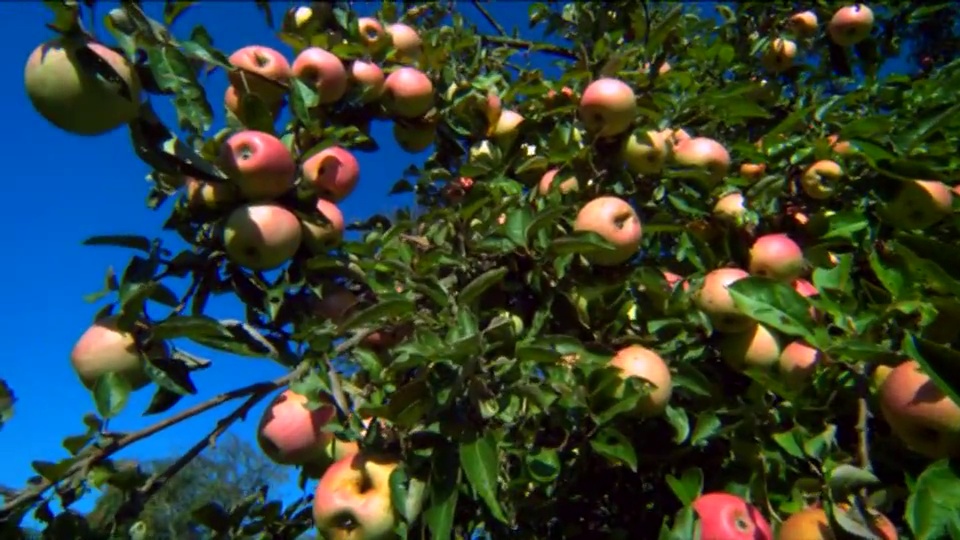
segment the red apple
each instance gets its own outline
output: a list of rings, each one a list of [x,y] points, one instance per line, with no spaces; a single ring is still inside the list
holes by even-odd
[[[107,373],[114,373],[124,379],[134,391],[149,385],[150,379],[146,373],[133,334],[119,330],[117,316],[110,316],[97,321],[84,332],[75,344],[70,355],[70,362],[82,384],[89,389],[93,389],[98,379]],[[152,358],[167,357],[167,347],[160,342],[154,345],[145,353]]]
[[[653,130],[649,130],[643,133],[632,133],[624,142],[622,150],[622,157],[628,170],[635,174],[657,174],[662,170],[672,151],[672,146],[667,133]]]
[[[610,365],[619,369],[623,378],[632,377],[638,377],[653,385],[647,394],[640,399],[634,412],[642,416],[660,415],[665,409],[672,395],[672,376],[668,366],[660,355],[654,351],[638,345],[632,345],[619,350],[611,360]]]
[[[579,115],[587,131],[592,134],[601,137],[610,137],[618,135],[626,131],[635,119],[638,112],[635,94],[631,87],[621,80],[610,78],[601,78],[591,83],[584,92],[579,104]]]
[[[784,234],[777,233],[761,236],[756,240],[750,250],[750,258],[749,271],[753,274],[783,281],[792,281],[798,278],[804,267],[804,258],[803,253],[798,244]]]
[[[828,24],[828,33],[832,41],[839,46],[845,47],[855,45],[870,36],[874,23],[874,15],[871,9],[862,2],[843,7],[836,11]]]
[[[836,537],[830,526],[829,520],[824,510],[817,507],[812,507],[800,511],[788,517],[781,525],[778,532],[778,540],[834,540]],[[868,510],[872,514],[873,522],[870,528],[878,540],[898,540],[898,534],[896,528],[888,518],[875,510]],[[843,503],[836,505],[843,510],[849,509],[849,505]]]
[[[740,175],[749,180],[756,181],[762,177],[766,171],[766,164],[743,163],[740,167]]]
[[[809,10],[793,14],[788,20],[788,28],[800,37],[812,37],[816,32],[818,24],[818,18],[815,12]]]
[[[780,378],[788,387],[799,388],[806,384],[814,372],[821,356],[820,351],[799,340],[790,343],[783,349],[778,360]]]
[[[402,118],[418,118],[427,113],[434,105],[434,88],[430,79],[420,70],[409,67],[401,67],[388,75],[385,82],[384,100],[388,110],[393,114]]]
[[[399,62],[413,62],[418,60],[422,52],[422,41],[417,31],[408,25],[400,23],[396,23],[388,26],[387,31],[392,41],[393,46],[396,51],[396,57]]]
[[[615,246],[616,250],[592,252],[584,256],[592,263],[599,266],[609,266],[621,264],[631,258],[638,252],[642,236],[642,225],[636,212],[630,204],[624,200],[614,196],[602,196],[592,200],[582,207],[575,220],[574,229],[578,231],[594,231]]]
[[[362,102],[370,102],[375,101],[381,97],[385,87],[385,76],[381,68],[374,63],[360,60],[356,60],[351,63],[350,72],[350,80],[361,89]]]
[[[538,185],[538,191],[540,195],[545,195],[553,188],[556,175],[560,172],[560,169],[549,169],[542,177]],[[558,183],[557,186],[561,193],[566,193],[578,190],[578,182],[576,178],[571,175],[562,175],[563,180]]]
[[[952,401],[921,368],[918,362],[910,360],[899,365],[889,372],[879,389],[879,403],[882,414],[896,436],[909,448],[931,459],[951,457],[960,457],[960,406]]]
[[[714,139],[703,137],[697,137],[681,141],[674,146],[674,161],[681,166],[699,168],[707,170],[711,180],[718,181],[724,177],[729,170],[731,159],[729,153],[725,147]]]
[[[336,415],[336,408],[331,404],[323,404],[312,410],[307,407],[308,398],[289,390],[285,390],[274,399],[266,408],[258,426],[257,435],[258,444],[266,456],[276,463],[285,465],[327,464],[336,459],[354,454],[358,451],[357,443],[336,440],[333,434],[323,429]]]
[[[237,208],[229,216],[224,224],[223,240],[227,257],[236,264],[252,270],[269,270],[279,267],[292,258],[302,242],[301,223],[295,215],[281,206],[270,204],[254,204]]]
[[[359,30],[360,38],[367,47],[374,47],[380,44],[383,39],[387,37],[383,27],[377,19],[370,17],[360,17],[357,22]]]
[[[324,49],[317,47],[310,47],[305,49],[295,58],[292,68],[292,75],[310,86],[319,94],[319,104],[330,104],[338,101],[345,95],[348,85],[348,75],[342,61],[334,54]]]
[[[715,204],[712,213],[715,218],[722,222],[737,224],[742,220],[746,213],[746,202],[744,196],[740,193],[736,192],[723,195]]]
[[[757,508],[738,496],[723,492],[711,492],[699,496],[691,505],[700,521],[700,540],[774,540],[770,525]]]
[[[761,57],[761,65],[768,71],[772,73],[780,73],[785,71],[792,67],[797,53],[797,48],[796,43],[788,39],[777,38],[772,41]]]
[[[781,354],[781,344],[778,336],[764,325],[756,323],[744,331],[723,335],[719,348],[721,358],[732,368],[738,371],[758,368],[763,369],[771,367],[778,362]]]
[[[247,130],[233,134],[222,144],[219,159],[219,164],[237,186],[242,197],[254,201],[269,200],[280,196],[293,188],[296,176],[296,164],[290,152],[284,143],[269,133]]]
[[[225,92],[224,99],[224,106],[229,111],[245,126],[253,122],[247,107],[244,104],[243,97],[247,95],[246,91],[238,89],[232,86],[228,86]],[[271,102],[264,102],[268,112],[274,120],[280,113],[283,103],[282,99]],[[259,96],[263,100],[262,96]]]
[[[358,182],[360,171],[358,161],[352,153],[340,146],[334,146],[325,149],[315,154],[302,163],[302,173],[305,180],[322,196],[334,202],[340,202],[353,192]]]
[[[233,87],[259,95],[268,103],[279,101],[286,92],[285,88],[278,83],[287,84],[291,74],[291,66],[283,54],[276,50],[265,46],[254,45],[241,48],[230,55],[229,60],[232,65],[240,69],[228,72],[228,80]],[[252,73],[260,77],[251,77],[248,73]]]
[[[912,180],[903,183],[902,187],[898,193],[881,211],[881,217],[895,227],[903,229],[923,229],[933,226],[952,212],[952,191],[944,183],[937,181]]]
[[[700,288],[694,296],[694,301],[697,306],[710,320],[713,327],[722,332],[741,332],[750,328],[754,323],[737,308],[727,288],[732,283],[749,275],[746,271],[736,268],[720,268],[707,273]]]

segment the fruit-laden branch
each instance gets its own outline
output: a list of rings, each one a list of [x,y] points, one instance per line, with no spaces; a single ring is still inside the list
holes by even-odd
[[[8,499],[0,508],[0,521],[7,520],[12,512],[24,505],[36,502],[43,494],[57,483],[79,473],[87,470],[126,447],[229,401],[245,397],[249,397],[241,406],[217,422],[217,427],[154,481],[148,483],[152,494],[210,444],[232,424],[269,393],[288,384],[308,371],[310,365],[302,362],[296,369],[272,381],[257,383],[223,393],[145,428],[111,440],[108,444],[75,463],[59,479],[53,480],[45,478]],[[345,354],[375,330],[366,329],[359,332],[336,347],[331,358]],[[341,389],[338,404],[345,408],[347,404]],[[331,381],[335,381],[339,388],[339,381],[331,369]]]
[[[499,45],[506,46],[521,50],[529,50],[535,52],[541,52],[568,59],[575,60],[579,59],[577,55],[569,50],[559,46],[545,43],[534,42],[526,40],[504,36],[481,35],[481,43],[489,45]]]

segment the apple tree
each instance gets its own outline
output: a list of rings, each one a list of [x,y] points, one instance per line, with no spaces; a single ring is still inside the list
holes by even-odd
[[[283,502],[262,489],[233,505],[205,504],[189,518],[218,538],[295,538],[309,530],[329,538],[651,538],[672,539],[960,538],[960,354],[960,262],[956,241],[960,124],[957,4],[951,2],[859,4],[820,0],[804,6],[765,2],[694,4],[653,2],[499,4],[498,9],[528,10],[529,27],[505,29],[485,2],[383,2],[361,15],[347,2],[319,2],[275,14],[276,3],[257,2],[268,25],[278,25],[277,42],[222,52],[204,27],[186,31],[174,23],[193,2],[166,2],[153,18],[150,4],[127,0],[105,15],[106,34],[95,36],[83,27],[94,2],[51,1],[51,39],[28,58],[24,84],[39,117],[79,137],[127,128],[135,154],[150,168],[149,208],[168,216],[162,237],[108,236],[88,240],[136,250],[123,274],[108,276],[107,305],[96,313],[69,356],[80,382],[89,388],[98,413],[84,418],[85,431],[63,441],[70,455],[33,463],[38,476],[23,488],[7,490],[0,512],[6,538],[30,515],[54,538],[152,537],[141,513],[155,492],[261,401],[271,400],[262,419],[251,423],[263,452],[276,463],[298,468],[313,495]],[[119,467],[113,454],[228,401],[239,403],[182,457],[158,472]],[[232,368],[202,361],[183,343],[274,360],[289,372],[182,408],[178,400],[199,393],[192,372]],[[390,143],[411,154],[409,168],[385,192],[412,194],[415,204],[347,225],[338,204],[369,188],[379,150]],[[107,427],[134,391],[154,392],[147,414],[164,416],[148,429],[120,434]],[[112,517],[92,523],[70,505],[92,490],[108,488],[126,494]],[[234,295],[246,308],[227,321],[207,315],[206,304],[214,295]],[[207,75],[221,70],[230,81],[225,96],[206,93]],[[15,389],[2,385],[0,419],[10,421]],[[171,99],[177,118],[164,121],[151,104]],[[376,140],[370,127],[388,121],[395,140]],[[227,110],[227,126],[214,126],[214,111]]]

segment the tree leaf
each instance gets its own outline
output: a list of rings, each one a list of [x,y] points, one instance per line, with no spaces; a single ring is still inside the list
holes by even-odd
[[[17,399],[12,389],[4,379],[0,378],[0,430],[2,430],[3,425],[12,419],[14,412],[14,404],[16,403]]]
[[[502,281],[506,276],[509,270],[505,267],[498,267],[487,271],[475,278],[462,289],[457,298],[459,304],[463,305],[467,305],[478,299],[485,291]]]
[[[953,348],[935,343],[912,334],[904,338],[903,348],[904,352],[919,363],[922,367],[924,372],[931,378],[938,388],[942,391],[956,404],[960,404],[960,353]]]
[[[727,288],[737,307],[741,312],[757,321],[789,335],[802,337],[812,344],[818,345],[818,340],[814,331],[815,325],[810,313],[810,305],[808,301],[787,284],[762,277],[751,276],[733,282]]]
[[[101,235],[91,237],[84,240],[83,245],[88,246],[103,246],[122,247],[139,250],[148,254],[151,252],[152,242],[149,238],[143,236],[127,235]]]
[[[460,462],[467,479],[473,488],[483,500],[493,516],[498,520],[504,523],[508,521],[504,514],[497,497],[498,489],[498,477],[499,459],[496,439],[492,434],[488,434],[463,443],[460,447]]]
[[[115,417],[118,414],[125,408],[132,390],[131,386],[127,379],[115,372],[108,372],[98,378],[94,385],[93,391],[96,407],[100,416],[107,419]]]
[[[385,322],[388,319],[408,314],[413,313],[415,309],[415,303],[407,298],[394,297],[386,299],[375,305],[362,310],[352,315],[343,323],[337,328],[341,332],[345,332],[362,327],[369,326]]]
[[[637,459],[636,452],[631,442],[620,431],[613,427],[608,426],[597,432],[590,440],[590,444],[592,449],[599,454],[616,463],[621,463],[625,465],[633,472],[637,472]]]

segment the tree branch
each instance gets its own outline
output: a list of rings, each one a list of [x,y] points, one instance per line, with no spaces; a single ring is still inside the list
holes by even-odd
[[[539,43],[521,39],[503,36],[481,35],[481,42],[486,45],[498,45],[510,47],[520,50],[524,50],[534,52],[540,52],[567,59],[578,60],[578,56],[569,50],[559,46],[545,43]]]
[[[476,8],[488,23],[502,36],[508,36],[508,34],[503,27],[482,5],[479,0],[471,0],[472,5]]]

